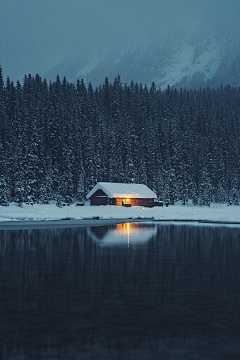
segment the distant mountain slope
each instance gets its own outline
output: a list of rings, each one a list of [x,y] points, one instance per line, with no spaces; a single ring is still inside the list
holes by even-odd
[[[88,60],[78,59],[72,62],[61,64],[46,75],[53,80],[57,74],[65,75],[69,81],[75,82],[78,78],[82,78],[87,82],[91,81],[94,86],[104,83],[105,76],[112,82],[119,73],[123,83],[138,82],[149,86],[154,81],[156,85],[164,89],[169,85],[177,88],[184,87],[194,88],[202,86],[206,86],[215,87],[221,84],[230,84],[234,86],[240,85],[240,41],[238,33],[235,28],[231,29],[227,32],[223,28],[209,31],[209,28],[205,28],[201,33],[190,34],[179,34],[173,38],[169,39],[161,39],[156,43],[146,46],[127,49],[123,51],[111,50]]]

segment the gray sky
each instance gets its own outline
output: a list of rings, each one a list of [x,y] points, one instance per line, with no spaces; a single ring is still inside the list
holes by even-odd
[[[8,74],[12,80],[22,80],[25,73],[44,75],[50,69],[64,60],[71,59],[81,56],[89,59],[95,54],[109,50],[113,47],[121,49],[137,44],[143,44],[160,39],[170,33],[176,33],[181,29],[193,31],[201,27],[203,23],[221,22],[227,24],[232,24],[232,17],[240,15],[240,0],[123,0],[0,0],[0,61],[5,78]]]

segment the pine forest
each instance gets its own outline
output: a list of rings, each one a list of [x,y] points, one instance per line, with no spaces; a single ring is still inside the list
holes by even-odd
[[[4,82],[0,67],[0,205],[8,205],[11,201],[20,204],[29,201],[47,204],[54,199],[59,206],[63,202],[84,201],[87,193],[100,181],[132,183],[144,183],[156,193],[159,200],[168,201],[172,204],[179,200],[184,204],[191,200],[195,204],[210,206],[211,202],[233,204],[240,204],[240,87],[234,88],[228,85],[213,89],[207,88],[195,90],[169,88],[162,90],[157,88],[153,82],[150,88],[138,83],[122,84],[119,75],[112,84],[106,78],[104,84],[94,89],[91,84],[86,84],[80,79],[76,84],[68,83],[66,79],[57,77],[55,82],[48,82],[39,76],[26,75],[22,83],[12,83],[9,78]]]

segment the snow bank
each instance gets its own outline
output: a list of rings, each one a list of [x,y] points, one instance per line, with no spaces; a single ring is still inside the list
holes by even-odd
[[[185,206],[179,204],[174,206],[149,208],[139,207],[134,207],[128,208],[117,206],[76,206],[74,204],[60,208],[53,204],[46,205],[40,204],[29,205],[23,204],[23,207],[19,207],[13,203],[6,207],[0,205],[0,222],[28,220],[50,220],[73,219],[91,219],[95,218],[104,219],[141,219],[168,220],[189,220],[202,221],[225,222],[231,222],[240,223],[240,206],[231,206],[216,204],[211,205],[211,207],[203,207],[187,205]]]

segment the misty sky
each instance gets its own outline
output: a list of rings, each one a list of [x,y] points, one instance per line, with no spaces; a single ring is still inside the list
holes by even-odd
[[[34,75],[38,72],[42,77],[48,71],[62,61],[79,57],[90,58],[95,55],[113,48],[121,49],[135,45],[148,43],[182,30],[196,31],[204,23],[208,24],[214,22],[232,23],[231,17],[240,15],[240,0],[123,0],[0,0],[0,61],[5,78],[8,74],[12,80],[22,80],[25,73]]]

